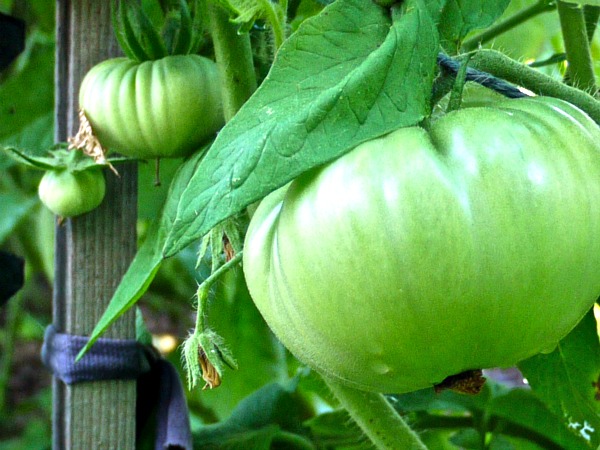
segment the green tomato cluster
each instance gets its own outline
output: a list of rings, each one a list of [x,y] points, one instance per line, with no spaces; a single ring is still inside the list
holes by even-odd
[[[450,376],[474,369],[511,366],[538,353],[552,350],[586,313],[600,293],[600,128],[584,112],[562,101],[548,98],[507,100],[492,107],[475,107],[452,112],[433,122],[428,129],[410,126],[363,144],[330,164],[310,171],[264,199],[253,217],[245,241],[244,271],[251,294],[259,310],[281,341],[301,360],[327,376],[364,390],[401,393],[436,385]]]
[[[104,147],[127,156],[142,158],[183,157],[192,153],[216,133],[224,123],[218,68],[213,61],[198,55],[174,55],[157,60],[138,63],[126,58],[117,58],[104,61],[91,69],[84,78],[80,87],[79,102],[92,126],[93,131]]]
[[[47,171],[43,176],[38,187],[38,195],[43,204],[51,211],[60,217],[74,217],[90,211],[98,207],[104,198],[106,188],[104,176],[99,166],[88,170],[72,172],[66,169]]]

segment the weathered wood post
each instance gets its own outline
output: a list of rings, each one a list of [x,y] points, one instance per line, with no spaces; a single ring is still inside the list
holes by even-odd
[[[79,335],[89,335],[103,312],[135,253],[136,245],[136,206],[137,170],[134,165],[127,166],[119,165],[119,179],[107,171],[107,195],[101,207],[88,214],[69,220],[56,228],[55,284],[53,299],[54,324],[58,331]],[[53,386],[53,446],[54,450],[91,449],[107,449],[132,450],[135,446],[135,425],[136,385],[134,381],[113,381],[86,383],[68,386],[55,379]],[[82,77],[95,64],[119,53],[112,29],[110,17],[110,2],[94,0],[58,0],[57,4],[55,108],[56,122],[55,138],[64,142],[68,136],[73,136],[78,129],[78,91]],[[133,312],[124,316],[106,333],[106,337],[135,338],[135,320]]]

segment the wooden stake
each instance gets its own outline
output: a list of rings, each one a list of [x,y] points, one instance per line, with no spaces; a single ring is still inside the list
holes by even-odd
[[[109,170],[105,171],[107,182],[107,195],[102,205],[91,213],[66,221],[56,228],[55,253],[55,282],[53,300],[54,323],[58,331],[88,336],[105,309],[136,251],[136,215],[137,169],[135,165],[119,166],[120,178],[115,177]],[[86,383],[68,386],[55,379],[53,383],[53,448],[57,450],[90,449],[131,450],[135,449],[135,423],[136,385],[134,381],[114,381]],[[56,99],[56,140],[63,141],[76,133],[78,126],[78,91],[82,77],[96,63],[119,54],[110,21],[110,2],[93,0],[57,0]],[[132,311],[114,324],[106,334],[107,338],[135,338],[135,318]]]

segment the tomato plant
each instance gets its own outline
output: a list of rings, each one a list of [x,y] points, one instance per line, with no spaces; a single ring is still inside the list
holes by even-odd
[[[595,232],[600,226],[600,210],[594,199],[600,195],[600,128],[579,110],[566,103],[548,98],[510,100],[487,108],[468,108],[447,114],[426,128],[408,127],[363,144],[327,166],[310,171],[265,199],[254,215],[246,237],[244,269],[252,297],[274,332],[297,357],[325,374],[362,389],[399,393],[428,387],[467,370],[511,366],[542,351],[549,352],[574,327],[600,294],[600,255]]]
[[[105,61],[91,69],[82,82],[79,99],[81,105],[102,145],[124,155],[141,158],[178,157],[186,156],[196,150],[222,126],[224,121],[221,103],[220,80],[216,64],[207,58],[197,55],[173,55],[157,60],[138,63],[125,58],[118,58]]]
[[[46,207],[55,214],[61,217],[74,217],[90,211],[98,207],[105,196],[105,180],[101,168],[96,167],[88,170],[72,172],[66,169],[58,170],[48,170],[41,179],[38,189],[39,198]]]
[[[97,3],[86,0],[65,4],[58,12],[59,48],[54,52],[53,27],[42,41],[48,52],[31,45],[21,61],[0,75],[0,143],[13,159],[1,162],[0,201],[6,213],[0,220],[0,236],[31,264],[53,260],[52,253],[22,239],[41,215],[28,216],[36,207],[35,178],[12,160],[42,169],[68,168],[53,174],[79,174],[124,161],[105,157],[102,147],[140,159],[172,157],[162,178],[170,187],[148,189],[151,168],[140,163],[137,228],[119,219],[133,219],[134,162],[129,160],[122,177],[108,177],[111,192],[125,192],[124,198],[108,198],[102,210],[58,229],[57,263],[55,295],[60,317],[85,330],[96,324],[83,354],[113,322],[140,299],[152,332],[180,349],[189,385],[188,397],[196,447],[352,449],[364,448],[593,449],[600,445],[600,345],[592,306],[600,290],[598,271],[600,106],[597,89],[600,5],[594,0],[435,0],[127,0]],[[98,302],[92,315],[76,314],[90,294],[85,283],[95,266],[129,268],[113,294],[112,285],[123,273],[101,272],[111,279],[89,287]],[[96,65],[99,55],[114,55],[106,32],[110,19],[125,58],[104,61],[81,80],[78,68]],[[4,391],[12,332],[0,330],[0,400]],[[137,230],[140,249],[133,260],[104,261],[116,244],[134,243]],[[68,136],[77,107],[82,106],[80,132],[49,159],[53,136]],[[53,220],[43,208],[47,225],[37,240],[52,243]],[[56,103],[48,86],[52,73],[69,78],[58,83]],[[23,11],[30,2],[7,2],[12,15]],[[196,323],[189,316],[189,303],[195,291]],[[154,437],[144,429],[140,445]],[[98,47],[85,47],[99,34]],[[85,155],[76,156],[71,147],[81,147]],[[77,303],[62,301],[75,292]],[[113,297],[101,319],[97,313]],[[0,424],[7,408],[0,402]],[[80,106],[72,95],[80,87]],[[56,53],[58,71],[51,68]]]

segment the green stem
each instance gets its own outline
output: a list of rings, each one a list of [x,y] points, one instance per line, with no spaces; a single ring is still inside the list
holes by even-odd
[[[238,33],[238,28],[230,22],[228,13],[213,0],[209,0],[207,11],[215,52],[216,59],[220,72],[222,80],[223,101],[224,111],[226,122],[231,119],[256,89],[257,85],[252,56],[252,52],[249,33]]]
[[[462,102],[462,98],[465,82],[466,84],[466,76],[470,58],[472,54],[467,54],[465,58],[461,63],[460,67],[455,79],[448,104],[446,109],[446,113],[457,110],[460,108]]]
[[[196,321],[195,334],[199,334],[206,329],[205,318],[208,304],[209,292],[214,283],[219,279],[219,277],[236,265],[240,263],[244,253],[240,251],[230,260],[211,273],[200,285],[197,290],[198,304]]]
[[[262,0],[261,4],[273,31],[275,50],[279,49],[286,37],[285,30],[285,15],[279,13],[278,9],[283,9],[281,5],[274,3],[270,0]]]
[[[583,7],[580,5],[559,1],[557,5],[568,64],[568,83],[590,92],[594,92],[596,85],[594,72],[584,15]]]
[[[518,12],[504,20],[487,29],[483,32],[465,41],[462,47],[463,52],[471,51],[476,49],[482,44],[515,27],[527,21],[536,15],[553,10],[555,7],[554,1],[548,0],[540,0],[534,4]]]
[[[499,52],[492,50],[480,50],[475,53],[470,61],[470,66],[527,89],[538,95],[549,96],[565,100],[580,108],[592,117],[596,122],[600,124],[600,102],[587,93],[567,85],[520,63]]]
[[[362,391],[348,387],[329,378],[324,378],[330,389],[350,415],[376,447],[381,450],[394,450],[398,449],[411,450],[428,450],[418,436],[406,423],[400,415],[395,411],[382,394]]]

